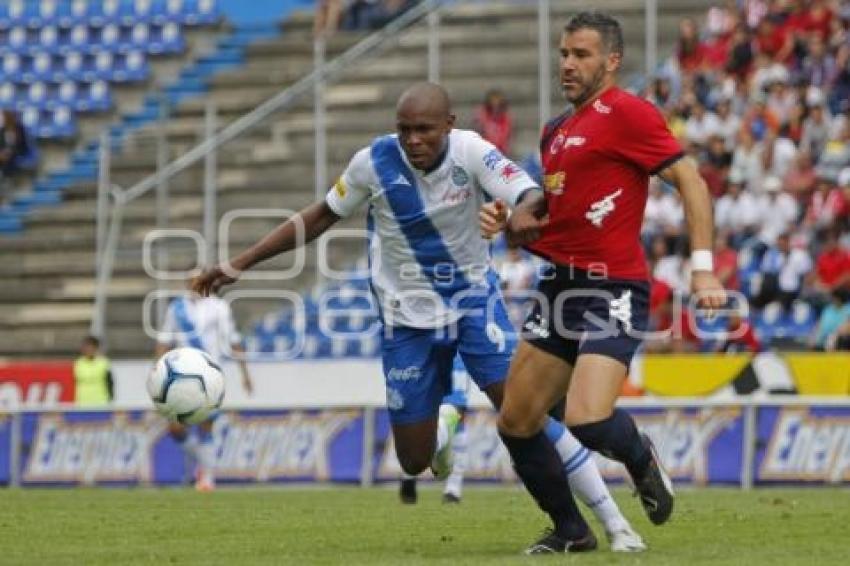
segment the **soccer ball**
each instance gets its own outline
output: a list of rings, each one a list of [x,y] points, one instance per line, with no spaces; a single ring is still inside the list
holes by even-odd
[[[221,405],[225,392],[223,375],[220,367],[204,352],[198,349],[187,347],[182,347],[167,352],[156,363],[147,380],[147,390],[158,411],[171,420],[186,424],[196,424],[204,421]]]

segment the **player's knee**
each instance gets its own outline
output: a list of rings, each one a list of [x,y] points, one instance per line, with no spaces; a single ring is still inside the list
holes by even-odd
[[[397,455],[402,470],[407,474],[414,476],[423,472],[429,467],[431,459],[429,456],[420,453],[398,452]]]
[[[497,426],[500,433],[510,436],[520,438],[527,438],[535,435],[541,429],[541,423],[538,419],[530,418],[529,414],[513,411],[508,411],[502,410],[500,413]]]
[[[567,403],[564,423],[570,427],[583,425],[592,423],[602,421],[610,417],[612,413],[611,407],[605,406],[594,406],[585,402],[574,402],[570,399]]]

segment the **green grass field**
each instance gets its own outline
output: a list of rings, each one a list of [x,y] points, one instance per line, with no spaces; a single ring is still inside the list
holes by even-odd
[[[223,489],[208,495],[180,489],[158,490],[137,489],[0,490],[0,564],[79,565],[116,564],[464,564],[525,564],[537,560],[555,560],[579,564],[747,564],[850,564],[850,491],[840,489],[759,490],[747,493],[722,489],[705,489],[680,492],[673,521],[659,528],[647,522],[634,499],[623,490],[615,493],[624,510],[651,547],[642,555],[614,555],[604,542],[596,553],[547,559],[522,557],[519,553],[547,524],[524,492],[514,488],[471,488],[460,506],[442,505],[437,490],[420,488],[419,505],[401,506],[393,489],[325,488]]]

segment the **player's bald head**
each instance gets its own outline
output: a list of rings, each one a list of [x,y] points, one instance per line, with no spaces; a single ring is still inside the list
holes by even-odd
[[[425,116],[438,119],[447,118],[451,115],[451,103],[447,91],[440,85],[429,82],[421,82],[413,85],[404,91],[397,102],[397,114],[411,116]]]
[[[410,163],[416,168],[427,171],[439,163],[441,156],[445,154],[448,138],[455,122],[455,118],[452,114],[449,96],[443,87],[433,83],[424,82],[415,84],[406,90],[399,99],[397,106],[396,127],[400,143]]]

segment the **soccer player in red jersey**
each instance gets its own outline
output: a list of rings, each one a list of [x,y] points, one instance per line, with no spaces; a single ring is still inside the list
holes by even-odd
[[[574,110],[548,123],[543,132],[541,148],[545,176],[544,191],[528,191],[508,218],[504,204],[496,201],[480,209],[481,229],[487,237],[504,228],[510,241],[522,245],[552,263],[538,288],[542,299],[526,321],[521,342],[511,364],[498,426],[506,446],[519,445],[539,435],[547,410],[566,392],[566,423],[583,445],[625,463],[649,518],[658,525],[668,520],[673,508],[673,490],[648,437],[639,433],[631,416],[614,406],[648,322],[649,281],[639,234],[651,175],[657,175],[677,187],[683,199],[692,249],[692,289],[703,308],[718,309],[725,303],[725,292],[712,271],[712,209],[707,187],[653,105],[617,87],[615,79],[623,57],[622,31],[616,19],[602,13],[580,13],[567,24],[560,43],[560,77],[565,95]]]

